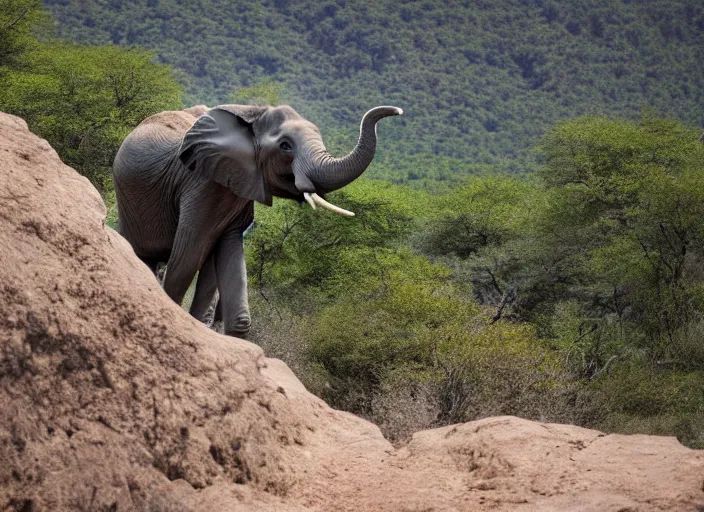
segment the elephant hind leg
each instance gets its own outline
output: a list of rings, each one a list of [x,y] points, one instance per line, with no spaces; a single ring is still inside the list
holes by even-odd
[[[215,299],[211,305],[211,310],[210,308],[205,316],[209,318],[212,310],[212,323],[210,323],[211,329],[212,329],[221,334],[225,332],[224,330],[223,313],[222,301],[219,293],[216,293]],[[239,336],[244,337],[244,333]]]
[[[200,270],[198,276],[194,298],[189,311],[191,315],[200,321],[207,324],[210,320],[208,313],[217,293],[217,279],[215,269],[215,257],[213,251],[207,258]]]
[[[222,317],[224,334],[240,337],[244,337],[250,329],[251,322],[247,294],[247,276],[243,245],[243,239],[242,230],[236,227],[232,227],[219,239],[215,252],[215,265],[217,277],[219,294],[219,313]]]

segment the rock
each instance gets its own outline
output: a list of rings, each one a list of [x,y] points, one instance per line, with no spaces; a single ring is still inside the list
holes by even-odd
[[[164,294],[153,275],[136,257],[125,240],[104,224],[105,208],[95,188],[62,162],[48,144],[29,132],[23,120],[0,113],[0,462],[0,506],[5,510],[25,511],[98,510],[193,511],[208,510],[335,511],[464,510],[693,510],[704,501],[704,453],[684,448],[674,438],[608,435],[574,426],[537,423],[511,417],[493,418],[417,433],[407,446],[395,451],[375,426],[348,413],[336,411],[309,393],[281,361],[267,359],[256,345],[217,334],[191,318]]]

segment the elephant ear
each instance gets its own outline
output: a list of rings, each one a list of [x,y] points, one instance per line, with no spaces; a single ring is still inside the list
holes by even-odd
[[[272,197],[267,188],[263,173],[257,168],[255,142],[251,124],[229,110],[215,108],[200,117],[184,136],[179,152],[180,159],[187,168],[199,173],[228,188],[236,195],[268,205],[272,205]]]

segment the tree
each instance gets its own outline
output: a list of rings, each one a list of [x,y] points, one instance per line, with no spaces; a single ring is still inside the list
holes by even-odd
[[[612,318],[627,331],[632,330],[625,340],[640,346],[652,360],[668,360],[674,358],[682,365],[704,365],[704,359],[694,360],[682,351],[691,344],[702,311],[701,292],[704,276],[700,270],[704,259],[704,232],[701,221],[704,210],[704,148],[697,141],[697,130],[684,127],[677,122],[646,117],[639,123],[599,118],[585,118],[563,123],[549,133],[541,147],[547,163],[541,172],[550,200],[541,220],[541,231],[552,238],[551,250],[564,254],[565,259],[579,270],[572,282],[574,293],[584,304],[587,315],[601,319]]]
[[[276,202],[273,208],[257,207],[256,228],[249,237],[248,265],[253,282],[263,294],[281,297],[282,301],[289,301],[300,306],[307,301],[301,301],[302,295],[315,302],[321,298],[321,291],[328,298],[339,293],[337,275],[348,275],[355,270],[346,267],[344,255],[355,249],[369,247],[378,248],[394,246],[407,234],[413,224],[412,214],[414,196],[422,196],[385,183],[361,179],[334,193],[332,200],[337,204],[356,213],[353,219],[332,214],[322,210],[312,210],[306,203],[300,206],[289,202]]]
[[[114,46],[92,47],[58,43],[41,47],[28,56],[26,68],[11,73],[8,78],[8,86],[0,103],[0,108],[24,118],[32,130],[49,141],[64,161],[89,178],[102,192],[110,187],[110,166],[121,141],[137,123],[149,115],[167,109],[181,108],[181,88],[174,80],[168,67],[153,63],[151,53],[136,48],[124,49]]]
[[[31,48],[35,47],[37,43],[34,32],[43,27],[48,18],[40,0],[0,0],[0,75],[3,67],[21,65],[20,57]]]

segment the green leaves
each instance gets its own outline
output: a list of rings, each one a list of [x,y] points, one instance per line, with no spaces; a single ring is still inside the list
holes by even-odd
[[[88,178],[108,198],[111,187],[110,166],[121,141],[144,118],[163,109],[180,109],[182,91],[168,67],[154,63],[154,54],[135,48],[125,49],[115,46],[92,47],[60,42],[41,42],[35,38],[49,20],[40,2],[32,0],[1,0],[0,5],[0,109],[24,118],[32,131],[47,139],[63,160]]]
[[[4,67],[22,66],[22,57],[38,44],[33,34],[40,28],[47,29],[48,16],[42,7],[42,2],[38,0],[0,0],[0,78],[5,71]]]
[[[533,407],[541,410],[554,396],[546,390],[552,379],[561,379],[558,367],[530,325],[491,322],[491,311],[479,306],[453,280],[453,271],[443,264],[435,263],[405,247],[409,235],[416,229],[417,217],[448,216],[454,207],[476,216],[476,224],[488,224],[516,235],[518,212],[532,187],[510,180],[488,178],[471,183],[443,200],[414,190],[363,179],[336,193],[330,200],[359,214],[351,219],[282,202],[257,212],[257,227],[248,239],[251,283],[266,300],[264,304],[253,296],[255,308],[276,309],[280,319],[290,314],[305,337],[298,344],[306,362],[303,372],[305,383],[336,406],[374,417],[391,405],[385,402],[387,390],[404,389],[417,394],[430,393],[439,421],[463,421],[484,410],[483,401],[490,403],[497,413],[515,413]],[[259,333],[260,341],[276,337]]]
[[[263,105],[276,106],[280,104],[283,91],[282,84],[275,82],[261,82],[254,86],[241,88],[231,94],[228,99],[237,104],[244,104]]]
[[[149,115],[163,110],[180,108],[181,89],[174,80],[168,68],[152,63],[153,55],[140,49],[123,49],[115,46],[91,47],[62,43],[40,46],[26,57],[24,69],[11,72],[6,80],[6,88],[0,102],[0,108],[25,118],[31,129],[48,140],[65,162],[86,176],[102,191],[110,187],[110,166],[121,141],[139,122]]]
[[[540,222],[543,232],[564,234],[554,238],[553,245],[563,250],[573,266],[581,269],[582,281],[573,283],[590,296],[589,314],[603,320],[614,314],[620,323],[631,326],[650,342],[643,345],[636,333],[621,340],[638,344],[651,358],[670,358],[675,348],[675,341],[699,313],[693,301],[702,277],[697,269],[704,259],[704,240],[700,221],[704,213],[704,148],[697,140],[698,130],[688,129],[675,122],[646,117],[639,123],[598,118],[575,120],[558,126],[544,140],[542,149],[547,164],[540,173],[551,197],[550,205]],[[692,360],[678,363],[688,367]]]
[[[524,229],[531,210],[536,191],[534,186],[523,180],[499,176],[483,176],[474,178],[436,201],[436,207],[421,243],[425,252],[437,255],[453,254],[465,259],[472,254],[476,254],[486,247],[501,245],[518,236]]]
[[[360,180],[329,197],[332,202],[357,214],[354,218],[341,217],[319,209],[314,211],[307,204],[297,205],[289,201],[277,200],[272,208],[257,206],[256,228],[248,239],[250,247],[248,265],[254,272],[254,283],[260,287],[271,287],[270,292],[279,295],[298,294],[302,287],[313,287],[329,294],[333,293],[341,275],[351,275],[357,272],[353,258],[348,257],[350,252],[365,247],[389,247],[398,242],[411,229],[413,222],[411,215],[414,204],[405,200],[404,196],[420,195],[379,182]]]

